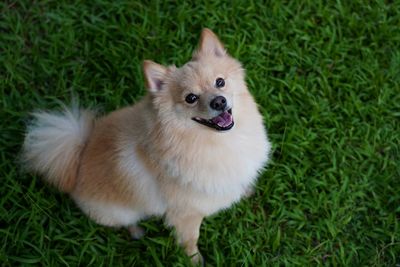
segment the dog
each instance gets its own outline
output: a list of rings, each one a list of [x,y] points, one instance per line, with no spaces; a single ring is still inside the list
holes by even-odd
[[[134,238],[140,238],[145,232],[136,223],[149,216],[164,216],[166,223],[175,228],[178,242],[194,263],[202,263],[203,259],[198,249],[199,230],[203,218],[229,207],[251,191],[259,172],[263,170],[268,160],[271,147],[261,114],[245,83],[245,72],[240,62],[229,55],[216,35],[210,29],[203,29],[198,47],[191,60],[181,67],[164,66],[145,59],[143,64],[147,93],[138,103],[113,112],[103,117],[97,118],[94,112],[76,107],[66,108],[60,112],[35,112],[26,134],[23,147],[23,162],[29,170],[43,176],[48,183],[69,194],[83,212],[98,224],[115,227],[127,227]]]

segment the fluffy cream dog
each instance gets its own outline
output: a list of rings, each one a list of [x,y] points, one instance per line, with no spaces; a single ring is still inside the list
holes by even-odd
[[[166,67],[147,60],[143,66],[147,84],[148,94],[137,104],[114,112],[97,120],[89,110],[67,109],[60,113],[39,112],[34,115],[35,119],[28,129],[24,145],[24,159],[30,169],[44,176],[46,180],[71,196],[84,213],[101,225],[128,227],[133,237],[140,237],[144,232],[136,224],[139,220],[152,215],[164,216],[168,224],[175,227],[179,242],[194,262],[203,261],[197,246],[200,225],[204,217],[230,206],[241,199],[249,190],[268,159],[270,146],[260,113],[253,98],[247,89],[244,79],[244,70],[239,62],[227,54],[223,46],[214,33],[208,29],[203,29],[199,46],[191,61],[179,68],[172,66]]]

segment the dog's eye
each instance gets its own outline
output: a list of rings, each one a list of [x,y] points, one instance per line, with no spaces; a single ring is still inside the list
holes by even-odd
[[[186,102],[190,104],[192,104],[196,102],[199,98],[200,97],[194,94],[191,93],[187,95],[185,99]]]
[[[225,86],[225,81],[224,79],[219,77],[220,78],[217,78],[215,82],[215,86],[218,88],[221,88]]]

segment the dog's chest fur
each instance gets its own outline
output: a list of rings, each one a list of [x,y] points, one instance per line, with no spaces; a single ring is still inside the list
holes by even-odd
[[[269,145],[264,128],[261,121],[246,122],[254,125],[250,127],[244,127],[225,133],[217,133],[217,138],[210,138],[201,134],[184,136],[171,135],[165,140],[160,137],[150,145],[145,147],[136,144],[137,148],[129,160],[140,160],[134,164],[125,164],[141,166],[141,173],[149,173],[152,177],[148,177],[148,183],[158,187],[155,191],[164,196],[164,200],[171,206],[181,206],[195,208],[206,215],[216,212],[220,209],[229,207],[232,203],[238,201],[254,182],[258,173],[264,165],[268,158]]]

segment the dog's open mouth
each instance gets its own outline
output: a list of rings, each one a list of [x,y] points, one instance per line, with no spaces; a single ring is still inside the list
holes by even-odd
[[[223,112],[217,116],[213,118],[209,119],[205,119],[198,117],[193,117],[192,119],[197,122],[204,125],[217,130],[220,131],[226,131],[231,129],[234,125],[234,123],[232,113],[232,108],[228,110]]]

